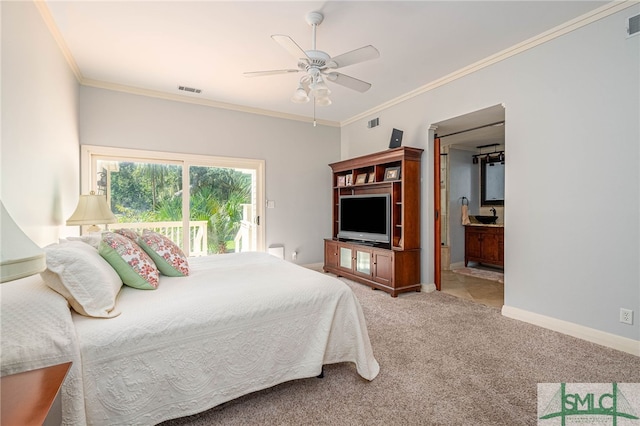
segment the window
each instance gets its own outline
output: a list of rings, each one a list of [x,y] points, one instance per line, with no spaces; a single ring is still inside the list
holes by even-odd
[[[105,195],[119,222],[108,226],[112,229],[119,228],[150,229],[165,235],[174,241],[189,255],[194,256],[218,253],[264,250],[264,227],[259,225],[263,204],[264,160],[256,160],[134,150],[84,145],[82,149],[82,192],[87,193],[92,190]]]

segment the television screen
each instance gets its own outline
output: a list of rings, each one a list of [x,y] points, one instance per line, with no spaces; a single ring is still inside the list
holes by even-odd
[[[338,237],[343,238],[366,241],[383,242],[387,243],[390,242],[389,228],[390,205],[390,196],[387,194],[376,194],[372,195],[358,195],[344,196],[340,197],[339,210],[339,230]]]

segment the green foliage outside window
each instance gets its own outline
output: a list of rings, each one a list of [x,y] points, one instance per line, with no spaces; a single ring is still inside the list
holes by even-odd
[[[128,223],[178,221],[182,221],[182,167],[174,165],[141,163],[120,162],[118,172],[111,172],[110,194],[112,211],[117,215],[118,221]],[[234,250],[234,239],[239,229],[242,216],[242,204],[251,204],[251,175],[233,169],[209,167],[190,167],[190,221],[207,221],[208,253],[222,253]]]

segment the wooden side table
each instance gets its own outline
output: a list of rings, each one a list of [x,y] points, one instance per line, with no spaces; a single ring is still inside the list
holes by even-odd
[[[21,426],[36,425],[41,426],[46,418],[72,363],[68,362],[61,364],[6,376],[0,378],[0,424],[4,426]]]

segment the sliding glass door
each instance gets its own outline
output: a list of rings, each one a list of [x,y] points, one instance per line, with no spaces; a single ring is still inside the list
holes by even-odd
[[[137,151],[102,147],[83,146],[82,152],[83,178],[83,193],[93,190],[106,197],[119,222],[108,226],[112,229],[119,228],[133,228],[139,232],[149,229],[162,233],[178,244],[185,252],[192,256],[221,253],[264,250],[264,232],[260,226],[264,165],[263,161]]]

